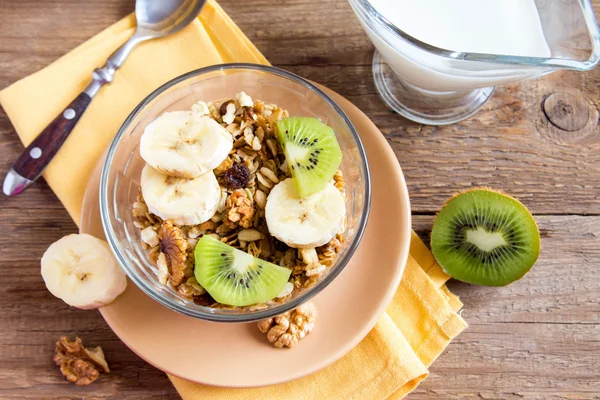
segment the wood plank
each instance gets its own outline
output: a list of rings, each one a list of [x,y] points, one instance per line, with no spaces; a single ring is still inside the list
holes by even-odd
[[[413,207],[415,230],[426,239],[434,213],[452,193],[477,184],[495,187],[518,196],[537,216],[543,238],[542,259],[524,279],[504,288],[482,288],[451,281],[450,288],[462,298],[469,327],[431,367],[431,375],[408,399],[502,398],[551,399],[565,398],[598,399],[599,380],[600,282],[596,277],[600,258],[598,239],[600,232],[600,144],[598,124],[600,70],[584,73],[556,73],[534,81],[499,87],[491,101],[474,118],[449,127],[427,127],[408,122],[385,108],[373,85],[370,66],[373,49],[345,0],[255,0],[251,2],[224,0],[219,2],[272,63],[325,85],[350,99],[376,123],[393,147],[406,175]],[[10,200],[0,195],[0,218],[5,233],[0,248],[0,399],[139,399],[176,399],[177,395],[166,376],[129,351],[110,330],[97,312],[72,310],[47,292],[39,274],[39,259],[50,243],[77,229],[45,182],[40,181],[23,196]],[[39,70],[134,9],[132,0],[1,0],[0,5],[0,88]],[[66,383],[51,360],[54,342],[60,334],[79,332],[89,345],[102,345],[114,372],[84,389]],[[549,122],[542,103],[551,94],[572,102],[575,109],[587,108],[587,122],[563,126],[576,131],[561,129],[562,119]],[[0,111],[0,173],[2,177],[22,147],[5,113]],[[600,10],[600,0],[593,0],[596,11]]]
[[[467,398],[498,399],[562,399],[566,398],[597,399],[600,392],[598,373],[600,369],[600,342],[598,338],[600,331],[600,281],[594,278],[600,259],[600,250],[597,245],[600,234],[600,217],[536,217],[543,237],[540,260],[524,278],[508,286],[499,288],[480,287],[451,280],[448,286],[452,292],[458,294],[464,303],[463,315],[470,327],[460,335],[455,340],[432,366],[429,376],[408,399],[463,399]],[[427,242],[433,220],[431,216],[413,216],[415,231]]]
[[[556,73],[540,79],[498,88],[492,99],[476,117],[448,127],[428,127],[409,122],[385,108],[374,87],[370,70],[372,47],[357,23],[348,4],[335,2],[336,14],[327,13],[333,6],[333,1],[311,2],[296,0],[285,3],[285,17],[273,19],[270,13],[263,12],[271,0],[243,4],[229,0],[221,3],[271,61],[301,75],[325,85],[347,97],[366,113],[386,135],[404,169],[410,189],[413,209],[417,213],[431,213],[441,206],[445,198],[465,188],[484,185],[499,188],[519,197],[534,213],[600,215],[600,199],[596,188],[600,187],[600,137],[598,133],[598,110],[600,94],[600,71]],[[12,76],[0,76],[1,87],[42,67],[130,10],[117,0],[111,0],[100,18],[86,14],[79,30],[68,29],[74,22],[63,15],[75,12],[75,2],[64,1],[65,10],[56,21],[42,23],[40,14],[28,12],[27,5],[40,6],[40,2],[27,0],[3,12],[6,20],[37,26],[36,36],[30,32],[15,36],[9,32],[16,27],[14,22],[0,31],[0,70]],[[569,93],[589,107],[589,122],[584,129],[574,132],[564,131],[551,124],[543,112],[541,104],[547,96],[560,92]],[[6,116],[0,117],[0,130],[4,139],[0,151],[7,155],[0,164],[3,172],[22,149]],[[14,55],[21,47],[31,47],[38,60],[28,60]],[[11,206],[17,201],[29,202],[34,196],[23,196],[18,200],[0,198],[0,206]],[[43,196],[49,196],[49,191],[40,186]],[[90,2],[87,7],[94,8],[98,3]]]
[[[457,398],[480,395],[492,398],[510,398],[512,391],[527,398],[549,398],[576,394],[582,398],[590,398],[600,391],[599,383],[592,372],[600,370],[598,333],[600,329],[600,306],[597,295],[600,291],[600,281],[595,278],[600,256],[597,239],[600,235],[600,217],[542,216],[537,218],[543,235],[543,252],[539,262],[524,279],[504,288],[487,288],[451,282],[450,287],[466,305],[463,314],[470,326],[431,367],[432,376],[421,385],[413,398]],[[53,394],[76,397],[89,393],[100,398],[109,398],[115,393],[131,399],[146,393],[157,397],[174,395],[165,376],[138,358],[115,337],[96,311],[83,311],[71,309],[48,293],[39,274],[39,258],[43,249],[63,234],[69,233],[71,222],[66,215],[50,213],[43,209],[33,210],[26,214],[10,209],[1,212],[12,221],[6,235],[11,240],[0,243],[0,276],[2,299],[0,306],[0,326],[11,326],[0,331],[0,386],[16,398],[31,399],[46,399],[44,390],[51,387]],[[90,345],[102,345],[114,372],[89,388],[78,388],[65,384],[50,360],[54,342],[59,335],[77,331]],[[416,231],[426,240],[431,227],[432,216],[415,216],[413,220]],[[36,240],[30,241],[32,229]]]
[[[598,399],[600,388],[598,376],[600,345],[598,341],[598,325],[577,324],[517,323],[495,322],[491,324],[472,323],[468,329],[458,337],[441,357],[432,366],[430,375],[407,399],[442,399],[449,400],[468,399],[542,399],[546,400],[563,399]]]
[[[449,196],[461,190],[476,186],[488,186],[500,189],[516,196],[536,214],[565,214],[600,215],[600,197],[597,189],[600,185],[600,136],[596,125],[574,143],[569,141],[570,132],[559,132],[546,121],[540,105],[545,96],[568,88],[560,83],[562,79],[590,89],[589,98],[600,98],[600,73],[595,73],[594,78],[580,81],[585,74],[559,73],[542,81],[527,82],[499,89],[485,111],[480,112],[476,120],[470,120],[445,128],[419,126],[405,121],[385,110],[376,94],[360,91],[372,84],[366,66],[360,71],[345,71],[323,70],[317,67],[304,66],[289,68],[344,94],[346,83],[336,83],[337,76],[344,75],[356,78],[356,95],[346,96],[369,115],[390,141],[406,176],[414,213],[431,213],[438,209]],[[9,121],[5,117],[0,120],[0,130],[5,141],[0,147],[8,155],[1,160],[2,172],[7,170],[11,162],[23,148],[15,137],[10,133]],[[0,197],[0,207],[10,207],[19,202],[38,202],[38,198],[28,192],[27,196],[11,199]],[[510,112],[515,92],[522,92],[526,97],[522,107]],[[44,198],[53,197],[45,185],[34,185],[34,192],[40,192]],[[54,200],[54,208],[61,208]],[[597,111],[594,118],[598,120]]]
[[[600,262],[600,248],[597,241],[600,236],[600,217],[560,216],[536,216],[542,238],[542,250],[538,262],[524,278],[504,287],[482,287],[451,280],[449,286],[451,291],[459,295],[465,306],[463,315],[470,324],[516,323],[533,324],[596,324],[600,330],[600,280],[593,278]],[[413,216],[414,229],[427,244],[434,217],[429,216]]]

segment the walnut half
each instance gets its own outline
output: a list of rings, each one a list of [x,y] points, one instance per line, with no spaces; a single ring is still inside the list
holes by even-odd
[[[281,348],[285,347],[292,348],[313,329],[316,318],[316,308],[312,302],[307,302],[295,309],[275,317],[259,321],[257,325],[259,330],[267,335],[267,340],[276,347]]]
[[[81,386],[87,385],[95,381],[98,377],[100,372],[110,372],[109,367],[105,360],[103,350],[99,347],[95,347],[90,349],[83,347],[81,339],[77,337],[71,342],[66,336],[62,336],[56,343],[56,352],[53,359],[60,368],[61,373],[67,378],[67,380]]]
[[[183,237],[181,230],[173,225],[170,221],[167,220],[162,222],[158,230],[158,234],[161,253],[165,255],[166,265],[173,285],[176,286],[180,284],[184,277],[184,273],[186,266],[185,262],[187,257],[187,242]]]

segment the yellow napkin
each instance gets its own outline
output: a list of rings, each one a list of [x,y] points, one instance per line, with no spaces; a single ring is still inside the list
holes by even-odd
[[[467,327],[466,322],[456,313],[462,306],[461,301],[446,288],[445,283],[448,279],[427,248],[413,231],[410,254],[402,280],[390,305],[380,320],[366,338],[345,356],[334,364],[314,374],[291,382],[267,387],[244,389],[226,389],[200,385],[171,376],[170,378],[184,400],[199,399],[240,400],[273,399],[366,400],[401,399],[414,389],[428,374],[427,368],[441,353],[451,340]]]
[[[79,223],[81,206],[87,181],[98,160],[124,120],[137,104],[152,91],[169,80],[189,71],[206,66],[231,62],[268,63],[264,57],[249,41],[216,2],[209,1],[204,8],[200,17],[182,31],[166,38],[147,42],[139,45],[118,71],[112,84],[100,90],[62,148],[45,171],[43,176],[66,208],[75,222]],[[109,55],[121,45],[132,35],[135,25],[135,16],[129,15],[45,68],[17,82],[0,92],[0,102],[24,144],[28,145],[87,85],[91,79],[91,71],[105,62]]]
[[[263,388],[245,389],[229,389],[199,385],[170,376],[174,385],[184,399],[358,399],[400,399],[415,388],[427,375],[427,368],[466,324],[457,312],[463,304],[444,285],[448,279],[419,238],[413,234],[410,256],[401,284],[390,306],[375,327],[359,345],[339,361],[317,373],[293,382]],[[82,200],[88,179],[99,158],[129,112],[149,93],[164,82],[193,69],[226,62],[269,63],[216,3],[209,0],[198,19],[178,34],[139,45],[116,75],[114,82],[101,90],[44,174],[46,180],[75,221],[79,223]],[[25,146],[88,84],[92,70],[99,65],[133,33],[135,18],[131,15],[118,22],[42,70],[14,84],[0,92],[0,101]]]

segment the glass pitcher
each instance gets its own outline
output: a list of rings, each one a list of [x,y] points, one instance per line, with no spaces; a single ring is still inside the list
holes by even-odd
[[[376,49],[373,61],[373,73],[376,86],[386,105],[403,116],[419,123],[431,125],[441,125],[454,123],[469,117],[479,110],[491,96],[496,85],[536,78],[558,70],[586,71],[595,67],[600,59],[600,31],[589,0],[534,0],[543,33],[550,51],[550,57],[531,57],[463,52],[439,48],[423,42],[395,26],[375,9],[368,0],[349,0],[357,17]]]

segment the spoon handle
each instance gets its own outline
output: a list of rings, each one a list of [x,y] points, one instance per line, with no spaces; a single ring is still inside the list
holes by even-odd
[[[10,196],[18,194],[25,190],[32,182],[36,180],[60,148],[71,132],[83,113],[91,102],[91,98],[87,93],[83,92],[76,97],[61,114],[54,119],[34,140],[20,155],[14,163],[8,173],[3,186],[3,190],[6,195]]]
[[[94,70],[92,81],[85,90],[81,93],[68,105],[66,109],[49,124],[19,156],[8,172],[3,184],[3,193],[8,196],[13,196],[22,192],[37,179],[56,154],[71,132],[89,105],[92,99],[103,85],[112,82],[116,70],[120,67],[136,44],[143,40],[134,35],[108,58],[104,66]]]

